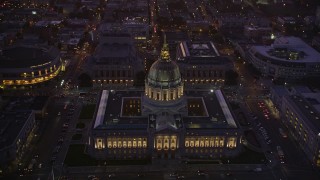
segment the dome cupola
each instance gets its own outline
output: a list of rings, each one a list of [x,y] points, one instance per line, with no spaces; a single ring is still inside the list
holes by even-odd
[[[181,97],[183,94],[183,84],[181,76],[178,65],[173,61],[172,62],[170,58],[169,49],[165,39],[164,44],[161,51],[159,59],[153,63],[151,67],[147,76],[146,81],[145,91],[147,96],[152,99],[157,100],[162,100],[166,101],[170,100],[174,100]]]

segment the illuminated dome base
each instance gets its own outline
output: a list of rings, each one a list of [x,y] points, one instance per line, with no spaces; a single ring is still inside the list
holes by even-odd
[[[151,100],[156,101],[162,104],[170,103],[168,104],[174,103],[170,101],[175,101],[179,99],[183,96],[183,84],[181,76],[178,65],[173,61],[172,62],[170,58],[168,45],[165,42],[161,51],[161,55],[159,59],[153,63],[149,71],[148,75],[146,79],[145,88],[145,95]]]
[[[146,96],[143,96],[142,101],[143,106],[142,107],[142,113],[143,115],[154,114],[158,114],[162,112],[167,112],[170,114],[181,114],[186,115],[188,114],[187,109],[187,102],[184,96],[179,98],[175,100],[167,101],[160,101],[151,99]]]

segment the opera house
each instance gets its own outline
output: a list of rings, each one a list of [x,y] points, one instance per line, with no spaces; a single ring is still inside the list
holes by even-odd
[[[51,79],[58,75],[62,67],[62,62],[60,58],[60,52],[57,48],[48,46],[48,47],[29,46],[25,45],[21,45],[17,46],[13,46],[2,50],[0,56],[0,85],[3,89],[7,87],[16,88],[23,87],[33,85],[50,80]]]

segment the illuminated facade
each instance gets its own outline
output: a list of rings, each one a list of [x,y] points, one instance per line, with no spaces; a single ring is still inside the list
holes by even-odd
[[[311,161],[313,165],[320,167],[320,122],[319,124],[320,114],[319,106],[320,104],[320,94],[313,92],[308,88],[303,86],[290,87],[290,92],[286,87],[280,86],[271,88],[271,99],[276,108],[279,109],[280,115],[281,115],[280,119],[287,128],[289,133],[297,143],[304,152],[307,158]]]
[[[196,42],[187,41],[183,41],[178,44],[177,48],[176,57],[176,61],[179,66],[182,76],[184,80],[184,84],[188,87],[193,87],[218,88],[224,85],[225,77],[225,72],[232,69],[233,65],[230,60],[226,57],[220,56],[219,52],[211,41],[205,42],[206,41]]]
[[[218,90],[212,92],[196,93],[188,92],[188,97],[185,93],[181,77],[178,66],[170,60],[169,52],[166,43],[161,52],[160,58],[153,64],[146,79],[145,91],[117,91],[119,92],[104,90],[102,92],[96,112],[95,119],[90,134],[88,142],[88,153],[92,156],[98,159],[142,159],[146,158],[167,159],[206,158],[216,159],[224,157],[229,157],[236,156],[241,150],[241,142],[242,132],[229,108],[222,92]]]
[[[16,111],[9,110],[5,110],[0,113],[1,116],[0,121],[1,129],[2,135],[1,133],[0,152],[0,169],[3,173],[7,173],[5,170],[10,166],[13,161],[19,162],[23,158],[27,151],[29,147],[28,142],[32,136],[34,132],[35,123],[35,115],[34,111],[26,110],[22,110],[20,109]]]
[[[161,57],[158,61],[154,62],[150,69],[147,77],[145,82],[145,93],[147,97],[154,100],[169,101],[173,100],[178,99],[183,95],[183,84],[181,76],[178,65],[170,59],[168,47],[166,43],[161,52]]]
[[[12,87],[27,86],[36,84],[47,81],[57,76],[62,68],[63,64],[60,58],[60,54],[59,50],[53,47],[45,48],[41,47],[29,46],[15,46],[3,50],[0,59],[0,78],[2,87]]]

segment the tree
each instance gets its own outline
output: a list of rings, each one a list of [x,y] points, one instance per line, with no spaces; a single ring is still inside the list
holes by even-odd
[[[146,74],[144,71],[139,71],[135,74],[134,85],[135,86],[144,86],[145,82],[145,78]]]
[[[237,85],[237,79],[239,75],[238,74],[238,73],[232,70],[228,70],[227,72],[226,70],[225,77],[225,84],[228,85]]]
[[[92,87],[93,85],[91,77],[87,74],[86,73],[82,73],[78,78],[79,82],[79,87]]]

